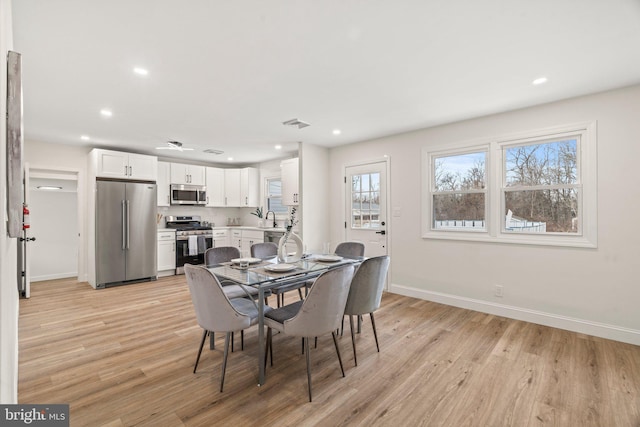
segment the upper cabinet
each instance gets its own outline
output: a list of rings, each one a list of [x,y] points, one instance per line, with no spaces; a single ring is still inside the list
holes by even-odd
[[[300,203],[299,190],[299,163],[298,158],[294,158],[281,161],[282,200],[282,204],[286,206],[296,206]]]
[[[206,175],[207,201],[206,206],[211,207],[222,207],[226,206],[225,201],[225,169],[208,167],[206,169]]]
[[[158,158],[154,156],[146,156],[142,154],[125,153],[118,151],[104,150],[98,148],[91,150],[91,156],[97,177],[107,178],[128,179],[137,179],[145,181],[155,181],[158,174]]]
[[[250,207],[259,206],[259,171],[255,168],[245,168],[241,169],[224,169],[225,206],[232,207]]]
[[[254,207],[259,206],[259,170],[255,168],[245,168],[240,170],[240,202],[241,202],[240,206],[249,207]]]
[[[99,149],[94,149],[91,153],[94,164],[97,177],[137,180],[156,181],[157,177],[157,157],[130,153],[121,152]]]
[[[170,163],[170,170],[171,184],[182,184],[201,185],[205,185],[205,166],[201,166],[175,163]]]
[[[157,183],[157,206],[170,206],[170,163],[166,162],[158,162],[157,165],[158,172]]]

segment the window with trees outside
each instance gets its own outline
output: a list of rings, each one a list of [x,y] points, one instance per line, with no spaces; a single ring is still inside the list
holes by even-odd
[[[283,205],[282,204],[282,183],[281,178],[270,178],[266,180],[266,199],[267,211],[272,211],[276,214],[288,214],[288,207]]]
[[[434,238],[587,247],[597,247],[597,223],[595,123],[585,123],[507,136],[470,145],[439,150],[423,150],[424,163],[423,168],[423,238]]]

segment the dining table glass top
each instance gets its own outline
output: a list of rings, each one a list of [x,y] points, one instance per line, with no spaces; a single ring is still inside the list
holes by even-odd
[[[258,263],[249,265],[246,269],[240,268],[237,263],[224,263],[213,266],[207,266],[212,273],[221,278],[228,279],[240,284],[255,286],[292,279],[298,276],[308,276],[313,277],[329,269],[342,265],[362,261],[358,258],[350,258],[342,257],[338,260],[324,261],[324,257],[317,255],[310,255],[300,260],[284,264],[278,264],[276,258],[265,260]],[[277,270],[279,266],[283,267],[282,271]]]

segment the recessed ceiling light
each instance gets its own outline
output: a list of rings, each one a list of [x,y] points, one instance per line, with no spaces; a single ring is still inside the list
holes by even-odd
[[[276,145],[273,147],[277,150],[281,150],[282,149],[282,145],[278,145],[280,144]]]
[[[89,141],[90,139],[91,138],[87,135],[81,135],[81,140],[85,141]]]
[[[113,114],[112,111],[111,111],[107,109],[102,109],[101,111],[100,109],[100,114],[105,117],[112,117]]]
[[[60,190],[63,188],[59,186],[38,186],[35,188],[42,190]]]
[[[233,161],[234,160],[233,157],[228,157],[227,160],[229,161]]]
[[[549,80],[545,77],[539,77],[532,81],[532,84],[535,85],[540,85],[545,83]]]
[[[335,129],[331,132],[335,135],[339,135],[341,134],[341,130],[339,129]]]
[[[144,68],[139,67],[135,67],[133,70],[135,74],[142,76],[147,76],[148,74],[148,70]]]

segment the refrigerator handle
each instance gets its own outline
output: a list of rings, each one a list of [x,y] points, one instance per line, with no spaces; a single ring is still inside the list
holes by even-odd
[[[126,249],[130,249],[130,201],[126,199],[126,219],[127,217],[126,226]]]
[[[122,210],[122,249],[125,250],[126,248],[126,215],[125,200],[121,200]]]

